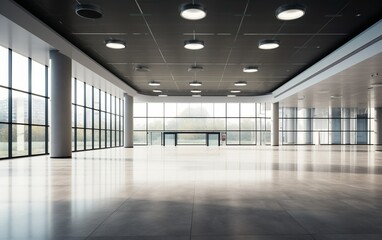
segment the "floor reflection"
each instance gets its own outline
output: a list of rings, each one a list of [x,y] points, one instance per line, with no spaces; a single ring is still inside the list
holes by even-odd
[[[350,239],[355,233],[359,239],[382,239],[382,152],[375,152],[372,146],[333,146],[229,147],[137,147],[133,149],[121,148],[75,153],[72,159],[51,159],[47,156],[6,160],[0,162],[0,239],[110,239],[114,237],[147,237],[145,239],[256,239],[266,234],[271,239]],[[245,235],[249,238],[239,237]]]

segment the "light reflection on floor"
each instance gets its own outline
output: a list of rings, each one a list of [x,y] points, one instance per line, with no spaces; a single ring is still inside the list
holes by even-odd
[[[184,147],[136,147],[132,149],[121,148],[75,153],[72,159],[51,159],[45,156],[0,161],[0,239],[112,239],[117,236],[121,239],[240,239],[382,239],[382,152],[375,152],[372,146],[294,146],[270,147],[265,146],[215,147]]]

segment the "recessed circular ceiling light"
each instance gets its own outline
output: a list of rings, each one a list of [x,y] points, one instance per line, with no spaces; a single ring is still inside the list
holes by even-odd
[[[153,92],[157,93],[161,93],[163,91],[159,89],[154,89]]]
[[[91,4],[77,4],[75,10],[76,14],[81,17],[89,19],[97,19],[102,17],[103,15],[101,10],[98,6]]]
[[[260,40],[258,46],[261,49],[265,50],[269,50],[277,48],[280,46],[280,41],[276,40]]]
[[[161,94],[159,95],[157,96],[159,97],[167,97],[169,95]]]
[[[147,84],[150,86],[160,86],[160,82],[152,81]]]
[[[248,73],[258,72],[258,67],[256,66],[247,66],[243,68],[243,72]]]
[[[201,95],[197,94],[196,95],[192,95],[192,97],[201,97]]]
[[[236,97],[236,95],[227,95],[227,97]]]
[[[188,68],[188,72],[199,72],[204,70],[202,66],[198,65],[194,65]]]
[[[247,84],[247,82],[243,81],[238,81],[233,84],[236,86],[246,86]]]
[[[150,72],[150,68],[147,66],[141,65],[137,65],[139,66],[136,66],[134,70],[138,72]]]
[[[191,86],[202,86],[202,83],[197,81],[193,81],[188,84]]]
[[[185,19],[190,20],[199,20],[205,18],[207,14],[207,12],[203,5],[198,3],[185,3],[180,6],[180,16]]]
[[[113,49],[124,49],[126,47],[126,43],[122,40],[114,39],[109,39],[105,40],[105,43],[106,47]]]
[[[204,41],[199,40],[195,39],[190,39],[192,40],[186,40],[184,43],[184,48],[191,50],[199,50],[204,48]]]
[[[334,99],[340,99],[343,97],[340,95],[332,95],[331,98]]]
[[[193,93],[200,93],[203,91],[196,89],[194,89],[189,92]]]
[[[277,8],[275,13],[277,18],[280,20],[286,20],[284,21],[294,20],[302,17],[303,16],[304,16],[306,9],[304,5],[300,4],[284,4]]]
[[[229,92],[234,93],[240,93],[242,91],[238,90],[232,90]]]

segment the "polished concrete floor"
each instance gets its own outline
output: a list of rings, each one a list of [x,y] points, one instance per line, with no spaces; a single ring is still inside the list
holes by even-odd
[[[46,156],[0,161],[0,239],[65,239],[78,240],[82,239],[181,240],[277,240],[306,240],[310,239],[323,240],[373,240],[382,239],[382,152],[375,152],[372,146],[313,146],[251,147],[247,146],[233,147],[136,147],[132,149],[121,148],[75,153],[72,159],[50,159]]]

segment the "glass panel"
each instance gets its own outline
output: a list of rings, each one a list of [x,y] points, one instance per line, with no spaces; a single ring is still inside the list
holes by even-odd
[[[175,146],[175,134],[165,134],[164,137],[164,145],[167,146]]]
[[[146,135],[147,135],[146,131],[134,131],[134,135],[133,140],[134,138],[134,144],[141,144],[146,145],[147,143]]]
[[[98,149],[99,147],[100,141],[99,136],[100,138],[100,131],[98,130],[94,130],[94,149]]]
[[[105,107],[105,111],[107,112],[111,112],[110,109],[110,94],[106,93],[105,96],[106,96]]]
[[[75,116],[76,118],[75,113],[75,109],[76,109],[75,105],[72,105],[72,127],[75,127]]]
[[[177,104],[175,103],[165,103],[165,117],[176,117],[177,109],[176,111],[177,107]]]
[[[101,112],[101,123],[100,127],[101,129],[105,129],[106,125],[104,124],[106,124],[105,120],[106,122],[106,113],[105,112]]]
[[[116,124],[115,127],[116,125],[115,129],[117,130],[120,130],[120,116],[116,116]]]
[[[14,157],[19,156],[23,156],[28,155],[28,135],[29,131],[28,130],[28,126],[24,125],[13,124],[12,127],[12,156]]]
[[[0,124],[0,158],[7,158],[8,156],[8,124]]]
[[[146,130],[146,118],[134,118],[134,130]],[[167,120],[166,122],[166,130],[167,128]]]
[[[111,122],[110,113],[106,113],[106,122],[107,126],[106,124],[106,129],[110,130],[111,128]]]
[[[115,147],[116,137],[116,131],[111,131],[112,136],[111,137],[111,141],[112,139],[111,143],[111,147]]]
[[[227,103],[227,117],[239,117],[239,103]]]
[[[159,145],[163,144],[161,142],[161,132],[157,131],[159,132],[150,132],[149,136],[148,134],[149,140],[149,144],[152,145]]]
[[[214,104],[212,103],[202,103],[202,106],[201,117],[213,117],[214,113]]]
[[[84,129],[77,129],[77,151],[84,150],[84,140],[85,142],[84,135]]]
[[[226,119],[224,118],[215,118],[213,119],[214,123],[214,128],[213,130],[225,131],[226,129]]]
[[[114,130],[116,129],[115,115],[113,115],[115,114],[111,115],[111,129]]]
[[[119,115],[120,115],[120,100],[118,97],[116,100],[116,114]]]
[[[101,130],[101,148],[105,148],[106,133],[106,131],[105,130]]]
[[[8,86],[9,79],[8,78],[8,59],[9,61],[8,54],[9,50],[0,46],[0,85],[3,86]]]
[[[249,132],[245,131],[240,133],[240,144],[256,144],[256,136],[255,132]]]
[[[176,118],[165,118],[165,130],[177,130],[177,122]]]
[[[36,124],[45,125],[45,113],[46,115],[45,108],[45,101],[46,99],[42,97],[32,96],[32,124]]]
[[[34,61],[32,61],[32,93],[38,94],[43,96],[47,95],[45,94],[46,86],[45,81],[46,77],[45,75],[46,67],[43,65]]]
[[[79,105],[83,106],[84,104],[84,83],[78,80],[76,81],[77,87],[77,91],[76,95],[77,99],[77,105]]]
[[[253,103],[241,103],[240,109],[241,115],[241,117],[255,117],[255,104]]]
[[[86,108],[86,128],[93,128],[93,114],[92,109],[90,109]]]
[[[99,116],[100,112],[96,110],[94,110],[94,127],[95,129],[99,129],[100,127],[100,121]]]
[[[227,121],[227,130],[239,130],[239,118],[228,118]]]
[[[84,127],[84,107],[78,106],[77,107],[77,127]]]
[[[241,122],[240,129],[243,130],[255,130],[255,118],[241,118]]]
[[[189,104],[187,103],[177,103],[177,117],[188,117],[190,116],[189,111]]]
[[[93,148],[92,144],[93,146],[93,139],[92,141],[93,135],[92,130],[90,129],[86,129],[86,149],[91,149]]]
[[[148,103],[148,117],[163,117],[163,103]]]
[[[100,90],[101,105],[101,110],[104,111],[105,111],[106,104],[105,101],[105,92],[101,91]]]
[[[99,89],[95,88],[94,89],[94,108],[98,110],[100,107],[100,101],[99,97],[100,97]]]
[[[111,131],[109,130],[107,130],[106,146],[106,147],[110,147],[111,145],[110,146],[111,140]]]
[[[189,116],[192,117],[201,117],[202,115],[201,103],[190,103],[189,106]]]
[[[214,106],[214,117],[226,117],[226,104],[224,103],[215,103]]]
[[[86,106],[89,107],[93,107],[93,90],[91,85],[85,84],[86,88]]]
[[[148,121],[148,130],[163,130],[163,118],[149,118]]]
[[[16,91],[12,91],[12,122],[17,123],[28,123],[28,94]]]
[[[134,103],[133,109],[133,113],[134,117],[146,117],[146,103]]]
[[[10,90],[0,87],[0,122],[8,122],[9,115],[9,111],[8,104],[9,106],[8,97],[8,91]]]
[[[114,114],[116,113],[115,107],[116,109],[115,102],[115,97],[113,96],[111,96],[111,111],[110,112]]]
[[[32,126],[32,154],[44,154],[45,152],[45,127],[39,126]]]
[[[184,144],[189,144],[202,145],[206,145],[206,134],[186,134],[178,133],[177,136],[177,144],[181,145]]]
[[[28,58],[25,57],[15,52],[12,52],[12,87],[19,90],[28,91],[28,85],[29,87],[28,80]]]
[[[233,132],[231,131],[227,131],[227,140],[226,138],[227,144],[239,144],[239,132],[237,131]]]

